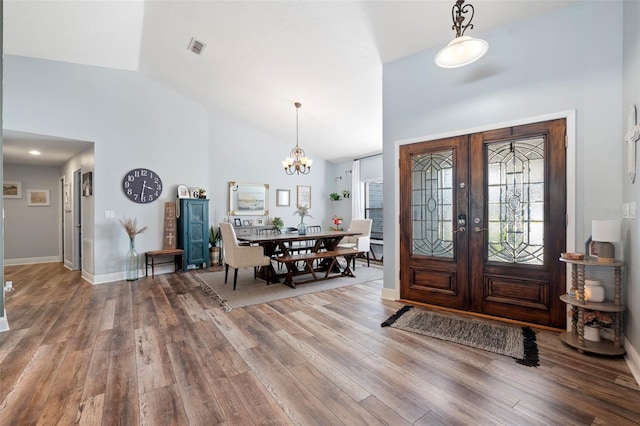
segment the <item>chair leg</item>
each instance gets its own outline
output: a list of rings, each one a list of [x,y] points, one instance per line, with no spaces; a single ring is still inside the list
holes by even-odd
[[[368,267],[370,267],[370,252],[366,252],[367,264]]]
[[[225,264],[225,285],[227,282],[229,266],[228,264]]]
[[[236,290],[237,276],[238,272],[238,268],[235,268],[234,271],[234,277],[233,290]]]

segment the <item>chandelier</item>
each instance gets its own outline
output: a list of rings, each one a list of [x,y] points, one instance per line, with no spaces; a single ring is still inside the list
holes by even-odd
[[[473,28],[472,20],[474,16],[474,9],[471,4],[463,5],[466,0],[457,0],[452,9],[453,28],[456,32],[456,38],[450,42],[447,46],[439,51],[435,58],[436,65],[445,68],[453,68],[467,65],[481,58],[487,51],[489,46],[485,40],[464,36],[464,32],[469,28]],[[462,25],[466,18],[464,15],[471,11],[467,24]]]
[[[293,175],[294,173],[301,174],[309,174],[312,164],[312,160],[306,157],[304,150],[298,146],[298,113],[301,103],[295,101],[296,113],[296,146],[291,150],[290,155],[281,162],[285,172],[289,175]]]

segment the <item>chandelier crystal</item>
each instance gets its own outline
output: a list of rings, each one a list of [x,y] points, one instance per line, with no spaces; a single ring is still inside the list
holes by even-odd
[[[285,158],[281,163],[285,171],[288,175],[299,174],[307,174],[310,172],[313,161],[307,157],[303,149],[299,147],[298,140],[298,113],[301,103],[295,101],[296,113],[296,146],[291,151],[289,157]]]
[[[464,66],[476,61],[482,57],[488,50],[488,44],[485,40],[473,38],[469,36],[465,36],[464,33],[468,28],[473,28],[472,20],[474,16],[474,9],[471,4],[463,5],[466,0],[457,0],[452,9],[452,16],[453,24],[452,29],[456,30],[456,38],[450,42],[447,46],[439,51],[435,58],[436,65],[445,68],[452,68]],[[466,19],[465,15],[470,12],[466,25],[462,25]]]

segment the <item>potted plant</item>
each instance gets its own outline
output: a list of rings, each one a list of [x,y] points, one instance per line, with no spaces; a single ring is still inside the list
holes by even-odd
[[[350,191],[346,189],[342,191],[343,198],[347,199],[348,198],[350,197]]]
[[[341,195],[335,192],[328,195],[332,201],[337,201],[341,199]]]
[[[275,229],[279,232],[281,231],[284,225],[284,224],[283,220],[279,217],[274,217],[272,220],[272,224]]]
[[[219,229],[212,226],[210,226],[209,239],[209,244],[210,260],[212,265],[219,263],[220,255],[220,249],[218,246],[221,236]]]

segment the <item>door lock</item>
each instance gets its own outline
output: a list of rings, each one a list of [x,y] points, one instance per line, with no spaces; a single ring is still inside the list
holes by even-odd
[[[453,231],[453,233],[461,232],[465,232],[466,230],[466,215],[462,213],[458,215],[457,220],[458,229]]]

